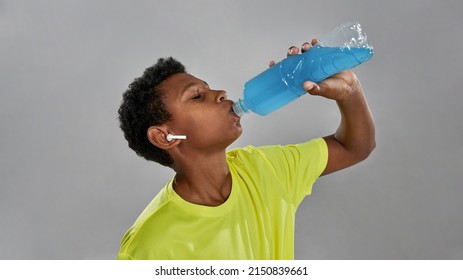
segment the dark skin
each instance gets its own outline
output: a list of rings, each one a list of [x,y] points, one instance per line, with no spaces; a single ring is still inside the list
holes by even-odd
[[[172,168],[176,173],[173,187],[177,194],[187,201],[197,204],[209,206],[218,206],[226,201],[231,191],[232,179],[226,160],[226,148],[241,135],[242,129],[239,118],[231,109],[233,102],[227,99],[226,91],[210,89],[207,83],[189,74],[181,73],[170,77],[158,85],[166,97],[166,105],[173,118],[163,125],[150,127],[147,132],[148,138],[152,144],[167,151],[174,161]],[[375,146],[375,129],[373,119],[359,81],[353,71],[344,71],[316,84],[308,80],[302,85],[309,94],[323,97],[336,101],[341,114],[341,122],[335,133],[324,138],[327,144],[329,153],[327,165],[322,175],[331,173],[353,165],[367,158]],[[169,133],[187,135],[187,140],[179,140],[167,141],[165,136]],[[314,39],[311,43],[306,43],[301,47],[305,51],[318,41]],[[291,47],[287,55],[293,55],[299,53],[299,48]],[[270,67],[275,63],[271,60]]]

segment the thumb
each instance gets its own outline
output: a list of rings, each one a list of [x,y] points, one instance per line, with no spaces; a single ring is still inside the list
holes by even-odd
[[[307,81],[303,83],[303,87],[305,91],[312,95],[316,95],[320,93],[320,89],[319,85],[311,81]]]

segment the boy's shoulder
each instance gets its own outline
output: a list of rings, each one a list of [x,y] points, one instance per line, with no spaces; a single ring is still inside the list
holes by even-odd
[[[299,153],[310,154],[322,152],[326,151],[326,141],[322,138],[316,138],[305,142],[293,144],[279,145],[281,144],[272,145],[268,145],[256,146],[250,145],[243,147],[233,149],[227,152],[227,158],[231,160],[238,159],[254,158],[257,156],[263,159],[266,159],[274,157],[276,158],[285,157],[285,154],[290,154]]]
[[[138,217],[133,224],[129,229],[124,236],[121,241],[121,250],[129,245],[137,236],[142,235],[147,231],[152,231],[151,227],[146,225],[153,225],[158,228],[159,224],[157,223],[149,223],[150,220],[155,220],[157,216],[162,215],[163,210],[168,204],[170,200],[167,189],[166,185],[153,199],[146,207]]]

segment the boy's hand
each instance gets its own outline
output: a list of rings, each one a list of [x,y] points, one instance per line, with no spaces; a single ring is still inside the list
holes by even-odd
[[[322,96],[326,98],[338,101],[341,101],[347,97],[358,91],[362,91],[360,84],[356,76],[353,71],[347,70],[334,75],[322,81],[318,84],[311,81],[307,81],[303,83],[303,87],[309,94],[314,95]],[[304,43],[300,50],[298,47],[292,46],[287,50],[287,56],[299,54],[299,50],[303,53],[308,50],[314,45],[318,43],[318,39],[313,39],[310,43],[308,42]],[[275,61],[270,61],[269,64],[270,67],[275,65]]]
[[[322,81],[318,84],[309,81],[303,82],[303,87],[309,94],[313,95],[317,95],[340,102],[346,100],[346,98],[362,91],[360,84],[354,72],[350,70],[346,70],[330,77]]]

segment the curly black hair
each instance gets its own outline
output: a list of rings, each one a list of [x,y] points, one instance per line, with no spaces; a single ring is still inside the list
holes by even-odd
[[[142,76],[134,79],[127,90],[123,94],[123,99],[118,111],[119,115],[120,127],[122,130],[130,148],[134,150],[138,155],[150,161],[154,161],[166,166],[171,166],[173,161],[166,151],[151,144],[147,137],[147,130],[150,126],[163,124],[171,119],[171,115],[167,110],[165,104],[165,97],[158,87],[160,83],[172,75],[178,73],[186,73],[185,67],[178,61],[171,57],[167,58],[161,58],[153,66],[146,68]]]

